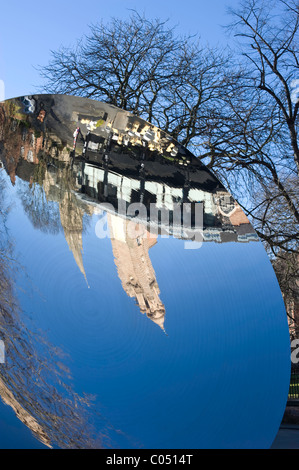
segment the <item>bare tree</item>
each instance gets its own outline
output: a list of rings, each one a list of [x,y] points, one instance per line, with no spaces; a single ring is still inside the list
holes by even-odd
[[[168,23],[160,20],[149,20],[134,12],[128,20],[112,19],[109,24],[98,24],[91,26],[89,35],[78,42],[74,48],[62,48],[57,51],[52,51],[52,59],[48,66],[40,68],[41,74],[45,81],[45,86],[40,90],[52,93],[65,93],[98,99],[132,112],[161,128],[186,145],[197,144],[197,139],[201,140],[207,116],[217,107],[224,81],[224,71],[228,64],[228,60],[225,54],[202,48],[196,38],[177,36],[174,28],[169,27]]]
[[[291,339],[298,338],[299,336],[299,325],[298,321],[299,309],[299,262],[298,264],[299,257],[298,253],[288,253],[284,252],[273,261],[273,265],[280,287],[282,291],[289,321],[290,333]]]
[[[44,91],[75,94],[103,100],[133,112],[162,128],[196,154],[219,178],[231,191],[250,219],[271,256],[285,258],[286,254],[298,252],[299,231],[298,182],[299,165],[298,120],[299,101],[298,48],[299,0],[275,0],[269,3],[262,0],[249,0],[240,4],[240,9],[231,12],[234,22],[228,27],[239,41],[241,54],[227,54],[202,48],[196,38],[179,38],[168,24],[159,20],[150,21],[135,13],[127,22],[115,19],[108,25],[100,24],[92,27],[90,36],[79,42],[74,49],[62,49],[53,53],[52,62],[40,71],[46,80]]]
[[[284,298],[287,311],[290,321],[292,335],[298,334],[298,295],[299,187],[298,119],[299,99],[299,64],[298,60],[299,44],[299,0],[277,0],[267,3],[262,0],[251,0],[243,3],[238,11],[231,11],[235,21],[229,27],[239,40],[243,59],[239,77],[229,84],[224,102],[223,113],[212,125],[208,141],[213,155],[212,166],[215,172],[227,182],[250,218],[256,230],[272,257],[273,264]]]
[[[126,21],[113,19],[109,25],[100,24],[91,27],[90,35],[80,41],[74,49],[62,49],[52,53],[52,61],[41,72],[46,81],[44,91],[56,93],[67,93],[100,99],[137,114],[162,128],[186,146],[205,162],[230,189],[251,219],[258,233],[274,254],[279,249],[294,249],[298,241],[298,224],[299,220],[298,199],[291,186],[298,176],[298,145],[297,136],[299,100],[295,95],[294,82],[298,68],[297,56],[298,8],[293,0],[271,2],[271,9],[261,0],[250,0],[236,12],[232,12],[236,21],[230,27],[242,40],[243,61],[241,65],[224,53],[201,48],[196,38],[176,36],[175,30],[160,20],[148,20],[135,13]],[[279,201],[280,208],[285,207],[289,230],[286,236],[278,227],[274,208]]]
[[[251,0],[241,5],[239,11],[231,12],[235,19],[230,28],[241,41],[242,61],[232,79],[227,81],[222,98],[223,105],[220,112],[216,111],[214,116],[209,120],[206,150],[201,157],[210,157],[208,164],[229,187],[252,221],[259,235],[274,255],[281,250],[297,250],[299,238],[298,177],[298,116],[299,100],[296,89],[298,69],[298,44],[299,2],[279,0],[267,4],[261,0]]]
[[[237,35],[244,38],[248,51],[243,54],[251,64],[251,78],[255,88],[259,90],[269,98],[269,104],[274,105],[277,117],[288,135],[283,142],[287,146],[284,157],[289,160],[290,166],[294,162],[296,166],[297,176],[299,171],[298,121],[299,97],[296,92],[296,84],[298,79],[299,65],[298,58],[299,46],[298,42],[299,14],[299,0],[277,0],[266,5],[262,0],[251,0],[238,12],[232,12],[237,19],[233,27],[237,29]]]

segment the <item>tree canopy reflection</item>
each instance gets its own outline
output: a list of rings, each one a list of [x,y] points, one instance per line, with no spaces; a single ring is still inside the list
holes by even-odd
[[[102,435],[96,435],[92,425],[88,424],[91,410],[95,413],[92,400],[86,396],[80,396],[73,391],[70,373],[63,364],[63,352],[51,345],[43,335],[34,330],[34,325],[28,330],[26,314],[21,309],[18,301],[15,280],[15,271],[23,269],[14,258],[14,245],[6,226],[6,219],[9,209],[9,203],[5,195],[7,180],[0,169],[0,322],[1,338],[5,342],[6,356],[6,362],[0,368],[0,394],[2,401],[13,409],[16,415],[32,432],[38,440],[48,447],[75,448],[101,448],[104,437],[104,430]]]

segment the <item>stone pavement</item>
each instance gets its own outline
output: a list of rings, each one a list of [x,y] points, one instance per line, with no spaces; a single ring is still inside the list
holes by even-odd
[[[270,449],[299,449],[299,425],[287,424],[282,424],[274,441]]]

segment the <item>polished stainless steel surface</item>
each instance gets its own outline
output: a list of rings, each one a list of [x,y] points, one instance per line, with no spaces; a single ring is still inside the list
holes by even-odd
[[[0,182],[1,186],[0,321],[3,360],[0,364],[0,423],[0,447],[195,448],[270,447],[279,427],[288,393],[290,356],[287,320],[279,287],[269,260],[254,230],[238,204],[209,170],[187,150],[158,128],[127,112],[101,102],[64,95],[36,95],[9,100],[0,104]]]

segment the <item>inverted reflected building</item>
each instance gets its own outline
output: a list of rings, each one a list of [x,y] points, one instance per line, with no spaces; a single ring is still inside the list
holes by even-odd
[[[257,245],[258,237],[238,204],[209,170],[186,149],[158,128],[136,116],[106,104],[80,98],[57,95],[37,95],[9,100],[0,104],[0,162],[8,177],[12,186],[24,189],[19,200],[34,229],[47,234],[63,234],[66,252],[71,252],[72,272],[76,272],[87,292],[91,294],[93,281],[89,276],[89,268],[84,251],[84,238],[97,219],[106,218],[117,283],[129,306],[136,305],[133,309],[149,318],[145,322],[150,329],[153,323],[167,334],[167,322],[175,312],[174,301],[176,293],[166,294],[151,254],[159,248],[160,238],[173,238],[193,243],[198,239],[203,243],[209,242],[223,248],[232,245]],[[4,403],[8,404],[18,417],[46,447],[55,445],[72,447],[102,446],[102,431],[98,440],[83,432],[88,415],[89,402],[69,390],[71,399],[53,388],[53,402],[46,406],[46,401],[38,396],[38,389],[27,389],[22,400],[22,380],[20,374],[17,379],[9,372],[0,377],[0,394]],[[187,231],[183,219],[185,205],[189,210],[190,226]],[[199,204],[202,209],[201,226],[196,225],[196,208]],[[9,324],[14,324],[21,337],[22,325],[15,317]],[[153,362],[158,370],[167,347],[163,344],[163,354]],[[160,335],[158,342],[168,339],[154,325],[151,330]],[[136,368],[139,372],[151,362],[151,357]],[[194,351],[190,355],[200,364],[201,356]],[[142,206],[146,212],[127,210],[133,205],[137,208]],[[9,325],[3,322],[3,331],[10,337]],[[118,381],[110,391],[112,397],[117,394]],[[59,402],[59,414],[54,415],[55,399]],[[159,216],[153,220],[150,214],[153,207]],[[138,408],[140,393],[131,407]],[[228,321],[235,321],[229,306]],[[70,411],[73,405],[79,408],[78,414]],[[193,385],[200,389],[197,375]],[[200,311],[199,321],[204,321],[205,315]],[[123,352],[117,350],[116,357],[122,357]],[[183,420],[190,415],[182,412]],[[161,382],[164,372],[157,376]],[[199,266],[199,271],[204,271],[205,266]],[[163,390],[168,390],[168,384],[164,384]],[[233,332],[233,342],[238,334]],[[176,347],[170,354],[177,354]],[[160,409],[162,417],[166,409]],[[62,275],[66,277],[71,274],[67,272]],[[98,284],[98,291],[104,288]],[[113,349],[112,338],[109,347]],[[54,364],[52,371],[56,375]],[[173,420],[173,414],[167,418]]]
[[[199,203],[203,205],[202,241],[228,242],[258,240],[256,235],[243,211],[214,177],[188,151],[164,134],[161,130],[126,112],[101,104],[104,108],[88,114],[76,110],[76,103],[82,104],[73,97],[74,105],[69,112],[74,132],[63,135],[63,127],[70,124],[62,121],[56,131],[51,127],[58,124],[52,109],[57,98],[37,97],[34,101],[36,119],[22,115],[22,103],[14,100],[5,103],[2,113],[6,112],[6,118],[2,118],[1,133],[5,134],[3,160],[4,164],[13,184],[17,175],[31,184],[38,184],[43,187],[47,200],[58,202],[60,221],[67,243],[77,265],[88,284],[83,259],[83,216],[106,208],[104,203],[112,204],[116,213],[107,215],[113,252],[118,274],[124,290],[130,298],[134,298],[140,310],[164,330],[165,309],[156,277],[149,255],[150,248],[156,244],[158,234],[166,234],[180,238],[184,236],[181,225],[166,227],[161,222],[154,235],[150,217],[150,206],[155,206],[158,211],[165,211],[171,224],[175,207],[182,207],[184,203],[192,205]],[[137,220],[147,236],[132,238],[128,236],[128,222],[118,215],[118,209],[121,202],[126,209],[131,203],[141,203],[147,208],[148,214],[147,220]],[[46,117],[52,120],[43,132]],[[58,100],[60,108],[65,98],[61,96]],[[45,103],[48,99],[49,110],[45,111]]]

